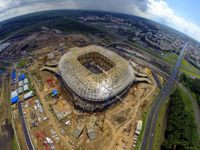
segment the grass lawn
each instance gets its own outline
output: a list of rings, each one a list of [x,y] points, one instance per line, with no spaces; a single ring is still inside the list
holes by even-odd
[[[198,78],[200,78],[200,69],[197,68],[191,64],[185,59],[183,59],[182,62],[182,64],[180,68],[180,71],[188,75],[188,76],[192,76]],[[173,53],[169,54],[168,54],[164,56],[163,55],[163,59],[167,62],[173,65],[175,65],[178,59],[178,55]]]
[[[188,76],[192,76],[198,78],[200,78],[200,69],[199,69],[195,67],[186,60],[184,58],[182,61],[182,65],[180,69],[180,71],[188,75]]]
[[[28,59],[22,59],[18,62],[17,66],[18,68],[22,68],[23,67],[28,63]]]
[[[184,91],[179,87],[179,89],[183,98],[183,100],[185,104],[186,107],[186,111],[193,113],[194,113],[193,110],[193,108],[192,103],[187,93]]]
[[[15,135],[12,143],[12,150],[19,150],[18,144],[17,143]]]
[[[159,111],[159,114],[157,120],[155,132],[154,137],[153,146],[153,150],[160,150],[160,147],[164,139],[164,126],[165,116],[168,105],[169,99],[166,101],[167,102],[163,104]]]
[[[147,52],[152,55],[158,58],[159,59],[163,60],[168,63],[172,65],[175,65],[178,59],[178,55],[174,53],[167,53],[163,56],[158,55],[160,54],[154,54],[156,53],[151,50],[152,49],[146,48],[141,46],[136,43],[131,43],[131,45],[135,46],[137,48]],[[185,73],[189,76],[194,76],[192,77],[200,78],[200,69],[197,68],[191,64],[185,59],[182,60],[182,65],[180,69],[180,71]]]
[[[200,70],[191,64],[185,59],[183,59],[182,62],[182,67],[188,70],[195,71],[193,72],[198,72],[200,75]]]
[[[163,56],[163,59],[170,64],[174,65],[174,63],[175,65],[178,59],[178,55],[173,53],[169,54],[167,54]]]
[[[187,75],[191,77],[195,77],[200,79],[200,73],[198,73],[185,69],[181,67],[180,70],[181,72],[186,74]]]

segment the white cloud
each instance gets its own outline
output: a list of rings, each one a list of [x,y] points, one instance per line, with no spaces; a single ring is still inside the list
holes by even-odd
[[[183,18],[176,15],[176,14],[168,5],[164,0],[158,0],[160,1],[153,0],[149,0],[149,4],[148,5],[149,9],[148,12],[149,18],[156,20],[159,20],[159,18],[165,20],[165,21],[167,24],[167,25],[180,31],[190,36],[199,41],[200,41],[200,26],[199,26],[192,22],[190,22]]]
[[[23,5],[19,7],[15,7],[11,9],[7,9],[2,13],[0,13],[0,21],[3,20],[9,19],[9,18],[18,16],[39,11],[51,10],[58,9],[77,9],[77,7],[75,3],[74,4],[73,0],[69,0],[65,2],[59,1],[61,2],[52,3],[54,2],[48,3],[41,2],[33,3],[30,5]]]
[[[190,22],[183,18],[179,16],[177,16],[174,10],[172,10],[164,0],[123,0],[86,0],[0,0],[0,21],[5,20],[9,18],[25,14],[40,11],[58,9],[80,9],[99,10],[119,12],[123,13],[127,13],[144,17],[162,23],[167,23],[167,25],[180,31],[194,38],[200,42],[200,26],[199,26],[192,22]]]
[[[74,9],[95,10],[111,11],[115,12],[126,13],[132,14],[139,15],[144,11],[147,9],[147,4],[146,6],[148,0],[128,0],[124,1],[120,0],[100,0],[102,1],[94,0],[17,0],[17,4],[15,0],[9,0],[5,2],[4,0],[0,0],[0,6],[2,5],[3,6],[0,10],[0,21],[16,16],[28,13],[39,11],[49,10],[56,9]]]

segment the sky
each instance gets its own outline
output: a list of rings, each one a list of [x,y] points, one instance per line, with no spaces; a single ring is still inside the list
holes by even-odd
[[[130,14],[139,16],[156,21],[160,23],[164,24],[180,31],[199,41],[200,43],[200,16],[199,12],[200,0],[0,0],[0,22],[9,18],[25,14],[39,11],[61,9],[71,9],[92,10],[96,10],[109,11]]]

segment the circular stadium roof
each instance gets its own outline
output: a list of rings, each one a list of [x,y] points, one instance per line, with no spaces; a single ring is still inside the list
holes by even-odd
[[[73,48],[64,55],[61,59],[59,63],[59,70],[62,78],[69,88],[73,91],[79,96],[87,100],[94,101],[103,101],[115,96],[122,91],[129,85],[130,85],[135,77],[131,66],[128,61],[121,57],[115,53],[109,50],[99,46],[92,45],[87,47],[77,48]]]

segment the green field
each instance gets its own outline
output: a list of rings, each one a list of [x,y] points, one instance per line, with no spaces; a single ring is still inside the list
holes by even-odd
[[[17,143],[17,142],[15,135],[12,143],[12,150],[19,150],[19,147]]]
[[[17,67],[20,68],[25,67],[25,65],[29,62],[28,59],[22,59],[18,62]]]
[[[163,60],[169,64],[171,65],[175,65],[178,59],[178,55],[174,53],[170,53],[168,51],[168,53],[166,52],[164,56],[158,55],[160,54],[155,54],[151,49],[143,47],[135,43],[132,44],[132,45],[137,48],[143,51],[145,51],[159,59]],[[188,76],[197,77],[195,78],[200,78],[200,69],[197,68],[191,64],[185,59],[182,60],[182,65],[180,69],[180,70],[182,73],[186,73]]]
[[[192,103],[189,96],[188,95],[184,90],[179,87],[179,89],[183,98],[184,104],[185,104],[185,108],[187,112],[192,112],[190,113],[194,114],[193,109]]]
[[[165,59],[164,60],[170,64],[174,65],[175,64],[176,64],[177,59],[178,61],[178,55],[173,53],[171,54],[167,54],[161,58]]]
[[[200,78],[200,69],[199,69],[195,67],[186,60],[184,58],[182,61],[182,65],[180,69],[180,71],[188,75],[188,76],[197,77],[195,78]]]
[[[182,63],[180,70],[181,72],[187,74],[188,76],[197,77],[195,78],[200,78],[200,71],[199,69],[195,67],[191,64],[185,59],[184,60],[183,58]],[[174,65],[175,65],[178,59],[178,55],[173,53],[171,54],[165,54],[167,55],[163,56],[163,60],[164,60],[168,63]]]
[[[167,109],[168,105],[168,101],[167,99],[166,103],[163,104],[159,111],[159,114],[157,120],[156,127],[154,135],[153,148],[153,150],[160,150],[160,147],[162,143],[164,140],[164,130],[165,126],[164,125],[165,116]]]

